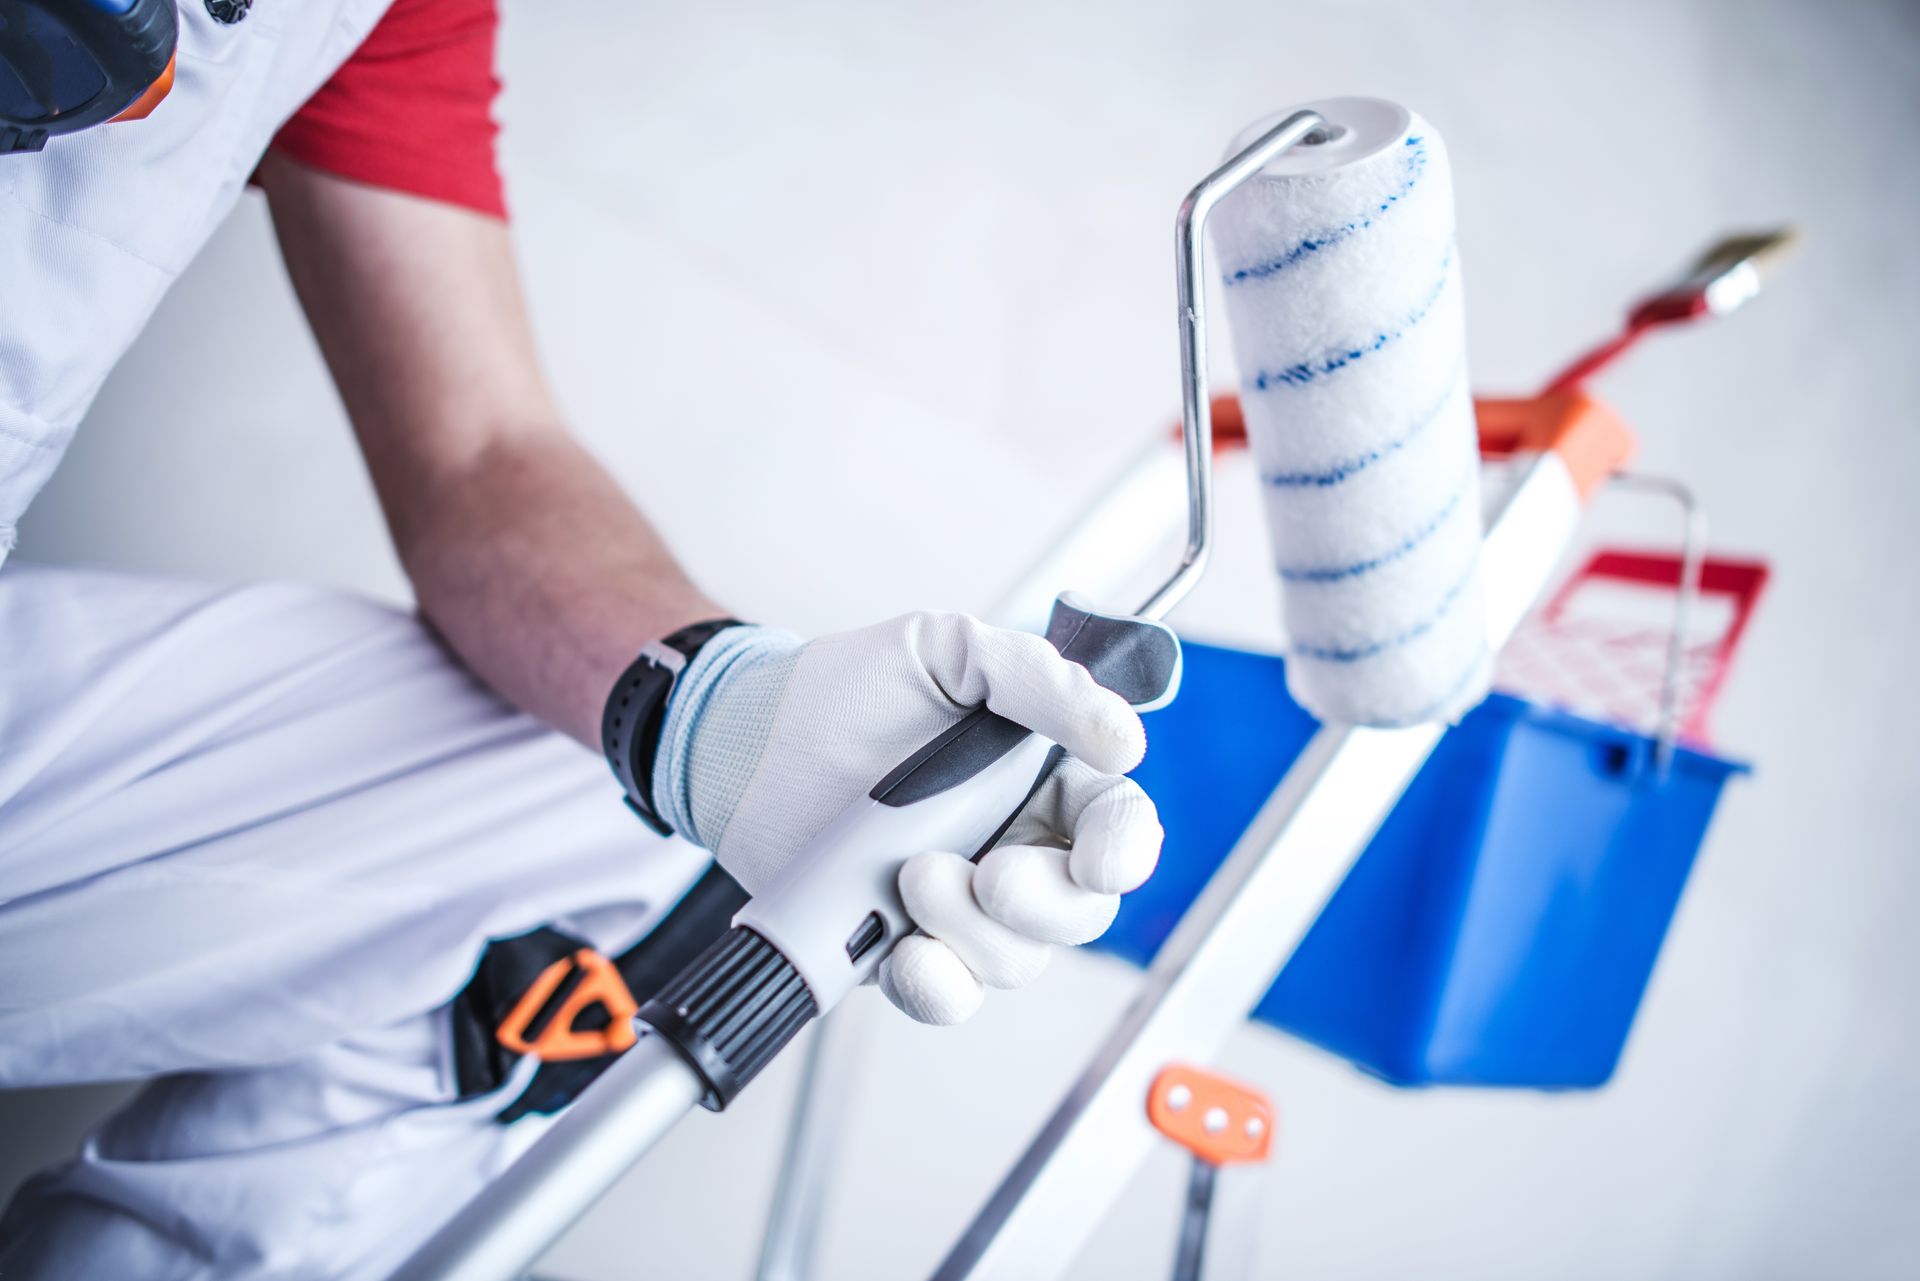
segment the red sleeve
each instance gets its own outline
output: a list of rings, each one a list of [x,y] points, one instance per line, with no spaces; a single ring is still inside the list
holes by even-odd
[[[273,145],[297,161],[347,179],[459,205],[495,217],[505,218],[504,194],[493,151],[498,128],[490,113],[499,89],[494,63],[498,16],[495,0],[396,0],[360,47],[281,129]]]

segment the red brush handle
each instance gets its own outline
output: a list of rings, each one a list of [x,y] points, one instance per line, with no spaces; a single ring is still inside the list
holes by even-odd
[[[1700,318],[1708,313],[1708,303],[1703,291],[1681,294],[1658,295],[1637,305],[1629,315],[1625,328],[1616,336],[1585,353],[1564,369],[1548,383],[1544,394],[1551,395],[1579,390],[1596,372],[1613,363],[1652,329]]]

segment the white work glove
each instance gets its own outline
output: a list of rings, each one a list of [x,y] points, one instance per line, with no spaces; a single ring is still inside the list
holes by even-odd
[[[903,865],[898,882],[906,910],[923,932],[902,939],[880,969],[880,986],[897,1007],[922,1023],[957,1024],[978,1009],[986,987],[1014,988],[1032,981],[1043,970],[1052,945],[1085,943],[1106,931],[1123,893],[1143,884],[1156,863],[1163,835],[1152,802],[1124,773],[1141,761],[1145,729],[1129,705],[1039,636],[995,628],[960,613],[918,613],[809,642],[760,626],[730,628],[706,643],[682,673],[669,702],[654,772],[654,805],[683,835],[706,848],[751,893],[758,893],[837,815],[919,747],[980,703],[1064,746],[1069,752],[999,844],[976,865],[961,851],[922,851]]]

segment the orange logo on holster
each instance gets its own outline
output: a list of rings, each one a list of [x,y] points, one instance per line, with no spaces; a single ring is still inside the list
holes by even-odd
[[[502,1046],[517,1053],[530,1053],[545,1062],[571,1061],[624,1052],[638,1040],[632,1022],[639,1008],[618,969],[607,957],[590,948],[583,948],[552,963],[533,981],[499,1025],[495,1035]],[[573,1025],[580,1014],[595,1004],[603,1006],[611,1020],[605,1028],[579,1031]],[[576,972],[580,977],[549,1018],[541,1019],[555,993]],[[539,1031],[530,1040],[527,1033],[539,1022]]]

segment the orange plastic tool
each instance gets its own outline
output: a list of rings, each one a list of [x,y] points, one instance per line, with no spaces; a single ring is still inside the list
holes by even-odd
[[[1211,1166],[1262,1161],[1270,1155],[1275,1121],[1272,1107],[1266,1096],[1255,1088],[1190,1065],[1175,1064],[1161,1071],[1150,1088],[1147,1105],[1149,1119],[1157,1130]]]

